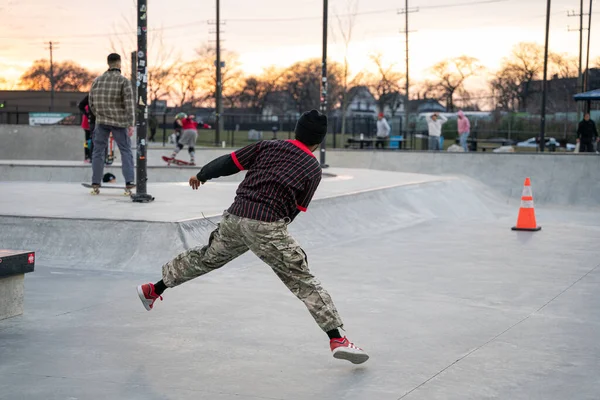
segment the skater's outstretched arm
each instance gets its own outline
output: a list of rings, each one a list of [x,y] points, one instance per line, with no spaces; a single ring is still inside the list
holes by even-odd
[[[200,182],[205,183],[206,181],[224,176],[229,176],[251,167],[254,163],[260,147],[260,142],[245,147],[235,152],[217,158],[204,166],[196,176]]]

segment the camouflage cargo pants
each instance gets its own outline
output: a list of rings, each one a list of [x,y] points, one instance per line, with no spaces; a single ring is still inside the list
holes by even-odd
[[[298,243],[287,233],[287,223],[283,221],[268,223],[239,217],[226,212],[216,230],[211,233],[208,245],[191,249],[179,255],[162,267],[163,281],[167,287],[173,287],[217,269],[239,256],[250,250],[271,267],[288,289],[304,303],[319,326],[325,331],[340,328],[343,324],[330,296],[320,283],[310,272],[306,255]]]

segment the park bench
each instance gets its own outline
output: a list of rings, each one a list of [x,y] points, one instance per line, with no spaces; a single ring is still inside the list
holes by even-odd
[[[24,292],[24,273],[34,272],[35,258],[35,252],[29,251],[0,250],[0,320],[23,314]]]

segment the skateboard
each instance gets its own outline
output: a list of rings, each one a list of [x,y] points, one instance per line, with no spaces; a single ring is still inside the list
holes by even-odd
[[[82,183],[82,186],[87,188],[92,189],[90,193],[93,195],[97,195],[100,194],[100,189],[117,189],[124,190],[124,195],[127,196],[131,196],[132,194],[132,188],[128,188],[124,186],[103,185],[99,188],[95,188],[90,184],[86,183]]]
[[[112,133],[110,133],[109,140],[109,144],[105,157],[105,165],[112,165],[114,161],[115,158],[114,153],[114,139]]]
[[[162,158],[168,165],[175,164],[181,166],[193,166],[196,164],[194,163],[188,162],[181,160],[173,158],[168,157],[166,156],[162,156]]]

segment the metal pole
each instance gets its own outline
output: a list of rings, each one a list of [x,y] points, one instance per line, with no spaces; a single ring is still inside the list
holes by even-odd
[[[166,138],[167,126],[166,111],[163,115],[163,139],[162,144],[164,148],[166,145]]]
[[[587,52],[586,61],[586,65],[584,79],[584,83],[582,91],[590,91],[589,72],[589,66],[590,50],[591,28],[592,12],[592,8],[593,0],[590,0],[589,16],[588,31]],[[588,106],[587,108],[587,112],[590,111]]]
[[[578,80],[578,84],[577,89],[581,92],[583,92],[583,79],[582,66],[583,44],[583,0],[580,0],[580,11],[579,15],[580,19],[579,38],[579,57]],[[577,101],[577,110],[578,114],[577,115],[578,121],[582,119],[581,110],[581,103]]]
[[[153,201],[155,198],[147,193],[147,150],[146,146],[148,113],[147,98],[148,72],[147,35],[147,0],[137,0],[138,14],[138,46],[137,59],[133,62],[137,65],[136,86],[138,90],[134,91],[137,110],[137,153],[136,194],[132,195],[133,202],[140,202],[144,203]]]
[[[406,94],[405,106],[404,127],[405,134],[403,139],[406,140],[408,136],[409,112],[409,21],[408,0],[405,0],[405,35],[406,57],[406,86],[405,90]],[[399,142],[399,148],[401,149],[403,142]]]
[[[55,85],[53,67],[53,42],[51,41],[49,42],[50,58],[50,72],[51,94],[51,100],[50,111],[54,111],[54,105],[55,89]]]
[[[328,0],[323,0],[323,33],[322,56],[322,78],[320,104],[320,110],[322,114],[327,115],[327,91],[328,87],[327,76],[327,36],[328,32],[327,28],[328,16]],[[322,168],[327,168],[326,161],[326,148],[327,136],[326,136],[321,144],[320,161]]]
[[[546,22],[545,39],[544,62],[543,80],[542,97],[541,122],[540,145],[540,151],[544,153],[545,141],[545,129],[546,125],[545,121],[546,115],[547,82],[548,56],[549,36],[550,16],[551,4],[551,0],[547,0]]]
[[[221,65],[220,36],[220,0],[216,0],[216,116],[215,139],[215,146],[220,146],[220,135],[223,128],[222,119],[222,88]]]

